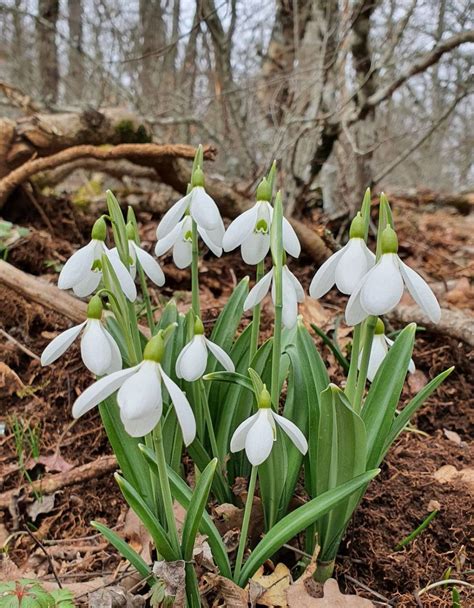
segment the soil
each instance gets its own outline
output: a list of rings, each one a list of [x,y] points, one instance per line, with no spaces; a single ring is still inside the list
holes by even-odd
[[[472,444],[473,424],[471,397],[473,352],[467,345],[447,336],[429,332],[419,332],[414,357],[422,383],[453,364],[457,367],[417,416],[412,430],[403,433],[389,452],[380,474],[372,483],[351,524],[337,561],[336,574],[342,591],[356,593],[374,601],[397,606],[452,607],[451,589],[439,586],[424,593],[423,588],[444,578],[467,580],[471,570],[472,538],[468,523],[473,504],[472,480],[438,481],[434,475],[443,466],[452,465],[459,471],[473,466]],[[11,428],[15,419],[37,432],[40,455],[60,454],[51,471],[33,462],[26,462],[27,473],[33,480],[68,466],[86,464],[111,451],[96,410],[74,422],[71,416],[71,404],[92,379],[81,363],[77,344],[53,366],[42,368],[37,357],[55,334],[68,326],[62,317],[20,297],[13,292],[0,287],[0,323],[3,330],[31,353],[27,354],[14,343],[2,338],[2,363],[7,366],[7,376],[0,374],[0,420],[6,423],[8,433],[0,439],[0,493],[27,485],[24,471],[19,470],[19,458]],[[0,516],[0,536],[18,533],[9,544],[9,557],[21,569],[33,571],[44,580],[54,580],[40,544],[51,551],[56,572],[65,585],[119,571],[120,560],[111,546],[104,543],[90,525],[92,518],[118,530],[124,527],[127,509],[111,474],[83,484],[70,486],[55,495],[53,505],[33,521],[26,508],[35,500],[22,492]],[[473,222],[453,211],[433,208],[419,209],[414,204],[396,200],[395,217],[400,236],[401,254],[416,268],[422,265],[427,275],[438,282],[469,277],[469,237]],[[86,242],[94,217],[85,210],[75,208],[69,201],[50,198],[41,204],[52,225],[54,234],[33,206],[4,210],[4,218],[30,229],[29,235],[16,242],[8,252],[7,261],[28,272],[55,281],[58,267],[76,247]],[[236,253],[219,260],[206,253],[201,265],[201,285],[205,320],[210,323],[240,278],[249,272]],[[321,304],[305,304],[305,311],[314,322],[331,332],[347,301],[333,291]],[[184,309],[190,301],[190,272],[177,270],[167,258],[163,266],[168,281],[158,297],[175,297]],[[158,218],[146,212],[138,213],[144,245],[151,247]],[[427,528],[403,550],[395,550],[396,544],[416,529],[433,509],[440,511]],[[303,255],[296,271],[306,290],[316,269]],[[334,382],[341,379],[333,355],[316,339],[325,353]],[[262,332],[269,334],[271,326],[271,306],[264,305]],[[458,585],[464,607],[474,603],[473,591]],[[338,334],[342,349],[350,342],[343,324]],[[443,305],[467,308],[458,301],[446,299]],[[411,397],[412,391],[408,383],[403,394],[403,404]],[[35,538],[23,533],[27,520]]]

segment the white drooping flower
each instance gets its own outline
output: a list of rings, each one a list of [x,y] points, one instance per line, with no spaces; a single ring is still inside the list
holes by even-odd
[[[433,323],[439,322],[441,315],[441,310],[438,302],[433,292],[424,279],[402,261],[397,254],[398,244],[396,234],[389,225],[382,234],[382,255],[374,267],[367,273],[349,299],[346,310],[346,323],[354,326],[362,321],[369,315],[380,316],[393,310],[399,302],[403,294],[405,286],[415,301]]]
[[[298,312],[298,303],[304,302],[304,290],[299,281],[285,264],[282,269],[282,297],[283,301],[282,316],[282,322],[285,327],[291,329],[296,324]],[[244,303],[244,312],[253,308],[262,301],[272,286],[271,293],[273,302],[275,303],[275,294],[274,267],[262,278],[256,284],[250,291]]]
[[[193,412],[186,396],[167,374],[163,370],[160,364],[164,349],[162,336],[158,334],[148,342],[144,352],[144,360],[134,367],[119,371],[103,378],[85,390],[74,403],[72,413],[75,418],[80,417],[118,390],[117,400],[123,425],[128,434],[134,437],[141,437],[151,432],[160,421],[163,409],[162,392],[162,384],[164,384],[175,410],[176,415],[181,428],[184,444],[189,445],[194,440],[196,432],[196,425]]]
[[[88,304],[87,320],[61,333],[46,347],[41,356],[41,364],[45,366],[52,363],[65,353],[82,331],[81,344],[81,357],[86,367],[97,376],[101,376],[115,372],[122,369],[122,358],[119,348],[114,339],[101,322],[102,310],[101,299],[95,295]]]
[[[245,449],[248,460],[254,467],[262,464],[269,456],[277,436],[276,429],[276,423],[284,431],[297,448],[303,455],[307,452],[308,446],[306,439],[300,429],[291,421],[275,413],[270,406],[270,396],[265,388],[260,398],[258,411],[239,425],[233,434],[230,445],[231,452],[237,452]]]
[[[383,322],[378,318],[373,338],[369,360],[367,375],[368,380],[372,382],[389,349],[394,343],[394,342],[385,335],[385,330]],[[408,372],[414,373],[416,369],[412,358],[410,360],[408,367]],[[360,365],[362,354],[360,352],[358,365]]]
[[[202,377],[206,370],[209,353],[210,352],[224,368],[227,371],[231,372],[235,371],[235,367],[229,355],[218,345],[206,338],[204,334],[204,328],[200,319],[196,319],[194,330],[195,334],[191,341],[187,343],[177,358],[176,365],[176,375],[181,378],[187,381],[194,381]]]
[[[130,258],[129,271],[134,281],[136,279],[137,269],[136,263],[137,259],[145,274],[152,282],[161,287],[165,282],[165,276],[158,262],[146,251],[135,242],[135,227],[129,222],[127,225],[127,230],[129,257]],[[110,253],[117,258],[119,258],[119,256],[117,248],[113,248]]]
[[[173,253],[173,260],[176,266],[181,269],[188,267],[192,261],[192,216],[186,215],[183,219],[179,221],[171,231],[161,239],[158,234],[159,226],[157,232],[158,240],[155,247],[155,255],[160,256],[164,254],[171,249]],[[197,230],[199,235],[210,250],[219,258],[222,254],[222,249],[221,245],[224,232],[224,226],[221,218],[216,230],[206,230],[197,223]]]
[[[204,175],[201,169],[197,168],[193,173],[192,180],[192,189],[189,193],[174,204],[164,215],[157,229],[157,237],[158,241],[167,237],[184,217],[189,214],[200,229],[204,230],[215,245],[220,247],[224,230],[222,219],[218,208],[215,202],[206,192],[204,186]]]
[[[368,248],[364,240],[364,223],[359,212],[351,224],[349,241],[343,248],[335,253],[323,263],[314,276],[309,289],[310,296],[316,299],[323,297],[335,284],[339,291],[345,294],[351,294],[359,285],[365,275],[375,264],[375,256]]]
[[[231,251],[240,245],[243,261],[250,265],[255,265],[262,261],[268,253],[270,248],[270,233],[273,214],[273,209],[269,201],[271,197],[271,191],[267,181],[263,179],[257,190],[257,202],[253,207],[245,211],[229,225],[222,241],[224,251]],[[293,228],[287,219],[283,217],[282,234],[283,247],[288,254],[297,258],[302,250],[297,236]]]
[[[72,289],[78,297],[84,297],[93,293],[98,286],[102,277],[101,260],[103,253],[107,256],[113,268],[122,289],[128,299],[133,302],[137,296],[135,284],[128,270],[117,255],[113,254],[105,244],[106,232],[106,226],[104,218],[99,218],[94,224],[91,241],[72,255],[61,270],[58,281],[58,288],[63,289]]]

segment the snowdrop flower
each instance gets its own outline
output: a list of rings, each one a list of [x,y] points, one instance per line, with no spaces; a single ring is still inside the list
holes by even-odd
[[[196,432],[196,425],[193,412],[187,398],[181,390],[163,370],[160,363],[164,353],[163,336],[159,333],[150,340],[145,348],[143,361],[134,367],[118,371],[99,380],[84,391],[74,403],[72,413],[75,418],[80,417],[118,390],[117,399],[121,419],[128,434],[134,437],[141,437],[151,432],[160,421],[163,409],[162,394],[162,383],[166,389],[173,405],[181,428],[185,445],[189,445],[194,439]]]
[[[270,232],[273,213],[273,209],[270,203],[271,197],[271,188],[264,177],[257,190],[257,202],[253,207],[244,212],[229,225],[222,242],[224,251],[230,251],[240,246],[243,260],[250,265],[257,264],[263,260],[268,253],[270,246]],[[286,218],[283,218],[282,233],[284,250],[291,256],[298,257],[301,251],[301,247],[297,236],[293,228]]]
[[[387,313],[394,309],[399,302],[406,286],[415,301],[423,310],[434,324],[440,321],[441,313],[440,307],[434,294],[422,277],[400,260],[398,253],[398,241],[395,231],[388,225],[383,232],[381,241],[382,255],[374,267],[367,273],[349,299],[346,310],[346,322],[350,325],[356,325],[370,315],[379,316]]]
[[[126,297],[133,302],[137,296],[136,288],[128,270],[117,255],[113,254],[105,245],[106,231],[106,224],[104,218],[99,218],[95,223],[92,230],[91,241],[72,255],[61,270],[58,281],[58,288],[63,289],[72,289],[77,297],[84,297],[91,294],[98,286],[102,277],[101,260],[103,253],[108,257]]]
[[[122,369],[122,358],[119,348],[111,334],[106,330],[101,321],[103,307],[99,296],[93,296],[88,304],[87,313],[87,320],[61,333],[46,347],[41,356],[41,363],[44,367],[54,362],[67,350],[82,332],[81,345],[81,357],[86,367],[97,376],[101,376],[115,372]]]
[[[164,215],[157,229],[157,238],[159,242],[170,234],[177,226],[184,217],[189,214],[200,229],[205,231],[206,234],[216,247],[220,247],[224,230],[222,219],[217,206],[213,199],[207,194],[204,188],[204,175],[201,169],[197,168],[193,173],[192,180],[192,188],[189,193],[174,204]],[[174,243],[174,240],[167,248],[162,251],[167,251]]]
[[[340,291],[345,294],[351,294],[359,285],[364,276],[375,265],[375,256],[368,248],[364,240],[364,222],[359,212],[352,222],[350,230],[350,238],[347,244],[340,250],[332,255],[317,271],[310,285],[309,292],[312,297],[316,299],[323,297],[335,284]]]
[[[233,434],[230,445],[231,452],[237,452],[245,449],[248,460],[254,467],[262,464],[269,456],[277,436],[276,431],[276,423],[285,432],[300,452],[304,455],[307,451],[308,447],[306,439],[298,427],[291,421],[275,413],[271,408],[271,398],[265,387],[259,398],[258,412],[240,424]]]
[[[282,269],[282,289],[283,299],[282,322],[285,327],[291,329],[296,324],[298,311],[298,302],[304,302],[304,292],[303,288],[298,280],[285,264]],[[274,275],[274,268],[272,268],[250,291],[244,303],[244,312],[253,308],[263,300],[272,285],[271,293],[273,302],[275,303],[275,284],[273,279]]]
[[[157,230],[158,240],[155,247],[155,255],[160,256],[164,254],[171,249],[173,253],[173,260],[176,266],[181,269],[188,267],[192,261],[192,217],[186,214],[167,235],[162,238],[159,237],[158,233],[161,223]],[[219,223],[216,229],[207,231],[197,223],[197,230],[199,235],[210,250],[219,258],[222,254],[222,248],[220,245],[224,232],[224,226],[221,218],[219,216]]]
[[[204,328],[201,320],[197,318],[194,325],[194,337],[182,350],[176,362],[176,375],[181,378],[187,381],[192,381],[196,380],[202,376],[206,370],[209,351],[225,369],[227,371],[231,372],[235,371],[235,367],[229,355],[219,346],[206,338],[204,334]]]
[[[372,382],[390,347],[395,343],[385,335],[385,328],[381,319],[377,319],[369,360],[367,376],[368,380]],[[410,360],[408,370],[410,373],[414,373],[416,369],[412,358]],[[358,365],[360,365],[362,354],[360,352]]]

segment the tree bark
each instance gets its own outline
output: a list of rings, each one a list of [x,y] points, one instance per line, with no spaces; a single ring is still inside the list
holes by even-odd
[[[56,40],[56,34],[57,22],[59,14],[59,0],[38,0],[38,19],[36,23],[37,43],[37,51],[38,49],[37,61],[40,78],[40,90],[43,102],[47,105],[55,104],[58,100],[59,80],[59,69]]]
[[[68,18],[69,34],[71,45],[68,50],[68,72],[66,82],[67,86],[66,91],[66,98],[71,102],[76,102],[81,96],[83,92],[85,83],[84,57],[83,54],[83,29],[82,25],[83,5],[82,0],[68,0]]]

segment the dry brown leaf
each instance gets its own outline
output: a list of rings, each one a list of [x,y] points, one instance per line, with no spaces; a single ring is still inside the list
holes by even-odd
[[[224,606],[235,608],[248,608],[249,602],[248,591],[240,587],[228,578],[219,575],[209,574],[204,577],[204,579],[209,586],[209,590],[214,589],[216,592],[217,596],[216,600],[221,600],[224,602]]]
[[[147,563],[151,563],[151,537],[147,530],[133,510],[129,509],[125,517],[124,527],[121,534],[129,543],[134,550],[142,556]]]
[[[199,566],[206,571],[217,572],[217,568],[214,562],[211,549],[207,541],[207,536],[203,535],[198,535],[196,539],[195,544],[193,550],[193,558],[195,561],[197,566]]]
[[[425,374],[420,370],[415,370],[414,374],[409,372],[407,380],[408,384],[411,394],[416,394],[427,384],[428,380]]]
[[[305,298],[304,302],[300,306],[299,311],[308,326],[312,323],[321,328],[324,329],[328,323],[332,318],[331,311],[323,307],[319,301],[312,298]]]
[[[371,601],[356,595],[345,595],[340,592],[336,579],[329,579],[324,583],[323,590],[324,596],[320,598],[311,597],[307,592],[305,584],[299,584],[300,578],[296,584],[290,587],[287,592],[288,608],[374,608],[374,604]],[[305,579],[308,577],[304,575]]]
[[[0,361],[0,396],[10,396],[23,389],[24,389],[24,385],[19,376],[6,364]]]
[[[264,566],[260,567],[249,582],[249,593],[251,601],[256,601],[260,605],[271,607],[286,608],[287,606],[286,592],[292,581],[290,572],[286,565],[279,563],[271,575],[264,575]]]
[[[34,463],[44,464],[46,472],[66,472],[74,468],[74,465],[68,462],[61,456],[59,452],[55,452],[54,454],[47,456],[40,456]]]
[[[463,442],[460,436],[457,432],[451,431],[447,429],[443,429],[444,434],[448,440],[454,443],[459,446],[466,446],[465,442]]]
[[[88,597],[89,608],[138,608],[144,605],[145,601],[145,597],[133,596],[126,590],[119,586],[115,586],[96,590],[90,593]]]
[[[35,522],[38,516],[42,514],[50,513],[54,509],[55,505],[55,497],[57,493],[55,492],[54,494],[42,496],[34,501],[32,504],[27,507],[27,512],[32,521]]]
[[[433,473],[434,478],[440,483],[446,483],[461,482],[467,486],[471,494],[474,494],[474,468],[466,468],[458,470],[452,465],[445,465]]]
[[[164,585],[166,595],[174,598],[173,608],[184,608],[185,604],[185,564],[184,560],[180,560],[169,562],[163,560],[154,563],[153,568],[153,572]]]

